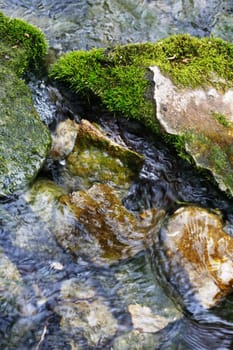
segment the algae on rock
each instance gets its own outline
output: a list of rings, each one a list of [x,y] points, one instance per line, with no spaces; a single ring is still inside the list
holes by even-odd
[[[88,250],[88,256],[92,255],[92,259],[97,263],[110,262],[110,263],[133,256],[140,251],[145,250],[144,240],[151,228],[155,228],[160,222],[164,215],[163,211],[149,210],[147,218],[140,220],[125,208],[116,194],[116,193],[110,186],[102,184],[95,184],[87,191],[79,191],[66,195],[61,196],[60,200],[64,207],[69,209],[77,219],[78,223],[77,228],[65,236],[60,230],[55,233],[57,239],[60,244],[71,251],[74,255],[78,255],[81,250],[84,254]]]
[[[144,158],[139,154],[113,141],[105,135],[101,129],[87,121],[83,119],[79,125],[75,147],[67,159],[67,165],[70,172],[75,176],[80,176],[87,187],[96,182],[106,183],[123,189],[128,188],[132,181],[138,174],[142,166]]]
[[[67,120],[59,123],[53,137],[53,142],[50,154],[50,157],[56,160],[59,159],[65,162],[61,170],[60,184],[69,191],[80,189],[87,189],[96,182],[101,183],[108,184],[115,188],[121,196],[128,190],[131,185],[133,180],[137,177],[142,167],[144,161],[144,157],[138,153],[130,149],[124,145],[113,141],[107,135],[98,125],[90,122],[88,120],[82,119],[78,125],[75,121]]]
[[[7,196],[23,188],[27,185],[34,179],[42,165],[46,157],[51,143],[49,131],[40,119],[33,105],[30,91],[26,84],[22,79],[22,74],[28,71],[34,71],[38,69],[44,57],[47,48],[47,44],[41,31],[23,21],[15,19],[9,19],[0,13],[0,31],[1,35],[0,52],[0,124],[1,128],[0,135],[0,195]]]

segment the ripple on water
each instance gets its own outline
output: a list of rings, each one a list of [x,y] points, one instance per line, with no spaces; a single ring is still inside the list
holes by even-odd
[[[209,319],[204,322],[196,322],[182,315],[175,304],[166,296],[156,280],[156,273],[151,271],[144,251],[115,265],[98,267],[80,252],[74,261],[67,251],[59,246],[51,231],[54,222],[44,222],[45,218],[51,211],[46,198],[42,198],[37,212],[22,197],[11,202],[0,204],[0,222],[1,270],[0,307],[6,311],[0,318],[0,348],[16,350],[79,349],[84,350],[95,349],[131,350],[135,349],[156,349],[210,350],[223,350],[232,349],[233,330],[231,326],[219,321],[227,319],[232,323],[232,299],[228,298],[212,312],[218,316],[218,321]],[[188,32],[193,35],[204,36],[211,33],[232,41],[232,7],[228,1],[213,0],[200,2],[186,1],[136,1],[130,0],[117,2],[108,0],[91,1],[56,1],[0,0],[0,9],[10,16],[23,18],[40,27],[45,33],[56,54],[63,51],[113,45],[117,43],[154,41],[173,33]],[[229,231],[232,231],[232,204],[213,186],[209,184],[184,162],[180,162],[171,150],[160,143],[152,141],[147,132],[142,136],[142,129],[134,126],[129,131],[125,125],[121,127],[114,121],[104,120],[104,124],[114,139],[127,144],[146,156],[146,161],[138,180],[133,185],[124,202],[129,209],[136,211],[156,206],[173,212],[179,201],[197,203],[205,207],[220,208],[229,220]],[[40,82],[40,87],[34,82],[32,87],[35,103],[43,120],[49,125],[64,118],[64,110],[75,119],[75,115],[72,110],[63,107],[64,99],[52,88],[48,88]],[[102,338],[96,343],[100,333],[95,327],[99,319],[92,316],[90,306],[94,305],[100,316],[101,304],[112,323],[111,334],[115,340],[104,343]],[[155,327],[158,315],[164,329],[155,333],[143,332],[146,323],[149,319]],[[86,295],[92,292],[93,299],[85,300],[81,303],[82,296],[74,294],[79,287],[79,294],[84,290]],[[55,167],[48,176],[59,183],[59,176]],[[90,344],[88,336],[92,334],[93,328],[95,336]],[[137,313],[141,313],[146,320],[140,320]],[[44,221],[40,215],[40,211],[44,211]]]

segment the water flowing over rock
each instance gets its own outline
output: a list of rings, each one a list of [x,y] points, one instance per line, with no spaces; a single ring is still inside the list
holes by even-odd
[[[220,216],[205,209],[194,207],[182,207],[173,214],[161,230],[158,236],[153,237],[154,244],[152,260],[156,260],[157,268],[160,272],[162,281],[173,289],[174,293],[178,294],[181,302],[185,309],[194,314],[197,314],[214,306],[222,299],[233,291],[233,237],[224,231],[223,223]]]
[[[79,125],[77,123],[77,135],[74,148],[67,158],[67,168],[72,175],[73,176],[79,178],[79,183],[83,185],[85,189],[95,182],[105,183],[111,185],[116,188],[126,190],[137,176],[142,166],[144,158],[139,154],[128,148],[113,141],[108,137],[104,133],[98,126],[93,124],[86,120],[82,119]]]
[[[87,343],[87,346],[102,346],[104,349],[106,341],[116,333],[118,326],[117,321],[111,313],[106,304],[106,299],[97,296],[94,290],[74,278],[75,279],[68,280],[63,283],[61,287],[60,301],[56,308],[56,312],[61,316],[61,326],[63,330],[70,333],[71,340],[76,335],[77,329]]]
[[[148,216],[145,222],[136,219],[136,217],[124,207],[114,191],[110,186],[102,184],[96,184],[87,191],[78,191],[71,194],[61,196],[60,201],[73,211],[79,223],[79,229],[74,230],[66,237],[58,232],[56,233],[58,241],[67,248],[74,254],[89,249],[89,255],[93,255],[92,259],[97,262],[102,260],[112,262],[132,256],[144,249],[144,240],[149,231],[150,227],[156,225],[159,220],[163,215],[163,211],[151,211]],[[81,248],[82,244],[80,239],[83,235],[89,237],[89,244]],[[85,240],[88,244],[88,239]]]
[[[154,333],[164,328],[168,325],[169,321],[166,319],[160,316],[156,315],[153,314],[151,309],[149,307],[138,305],[140,304],[130,304],[128,308],[131,315],[134,328],[142,332],[150,333]]]

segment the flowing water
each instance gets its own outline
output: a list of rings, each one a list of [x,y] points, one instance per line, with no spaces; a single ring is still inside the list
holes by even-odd
[[[167,290],[158,283],[156,272],[152,270],[147,252],[143,250],[134,256],[111,265],[95,263],[87,251],[80,252],[74,257],[57,243],[52,229],[57,225],[62,231],[64,217],[59,218],[48,193],[46,198],[42,198],[33,204],[26,194],[0,204],[0,349],[35,350],[91,349],[122,350],[146,349],[221,350],[233,348],[233,300],[230,296],[213,313],[198,321],[183,312],[175,301],[167,296]],[[198,1],[108,0],[70,1],[47,0],[35,1],[7,0],[0,2],[0,10],[10,16],[23,18],[43,29],[50,45],[57,54],[68,50],[87,49],[98,46],[109,46],[119,43],[153,41],[174,33],[186,32],[200,36],[216,35],[232,41],[233,21],[233,1]],[[163,209],[170,214],[182,203],[191,203],[220,210],[228,225],[228,232],[233,233],[233,202],[185,162],[180,160],[174,152],[135,123],[127,123],[123,120],[114,120],[106,114],[99,116],[88,110],[78,101],[70,100],[54,87],[46,85],[45,81],[32,81],[30,85],[32,90],[36,107],[42,119],[52,130],[59,120],[63,120],[67,115],[78,121],[82,115],[89,113],[91,119],[97,121],[116,141],[124,143],[145,156],[145,162],[139,176],[123,199],[125,207],[134,212],[154,207]],[[50,191],[56,191],[56,184],[61,183],[63,164],[47,164],[40,176],[43,180],[47,177],[50,182]],[[133,312],[136,313],[135,305],[139,308],[140,320],[137,333],[132,330]],[[154,322],[151,312],[160,318],[150,332],[143,331],[143,321],[149,327]],[[90,243],[84,239],[84,246]]]

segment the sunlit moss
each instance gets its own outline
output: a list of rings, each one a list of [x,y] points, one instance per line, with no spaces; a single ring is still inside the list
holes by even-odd
[[[44,35],[40,29],[22,20],[7,17],[0,13],[0,34],[1,38],[0,51],[0,63],[15,69],[17,73],[21,74],[28,70],[38,70],[44,58],[47,51],[47,43]]]
[[[228,126],[229,128],[230,124],[225,115],[222,114],[217,112],[213,112],[212,115],[219,123],[220,124],[227,128]]]
[[[139,120],[154,131],[158,131],[158,124],[155,117],[155,111],[151,96],[151,84],[148,78],[149,71],[148,67],[154,65],[159,66],[162,72],[170,77],[176,85],[184,87],[193,87],[211,85],[218,89],[224,89],[233,85],[233,45],[217,38],[198,38],[183,34],[171,36],[166,39],[153,43],[132,44],[121,46],[117,46],[111,49],[94,49],[90,51],[75,51],[64,55],[50,68],[50,76],[54,79],[67,83],[73,90],[86,96],[91,93],[99,96],[110,111],[121,113],[126,117]]]

